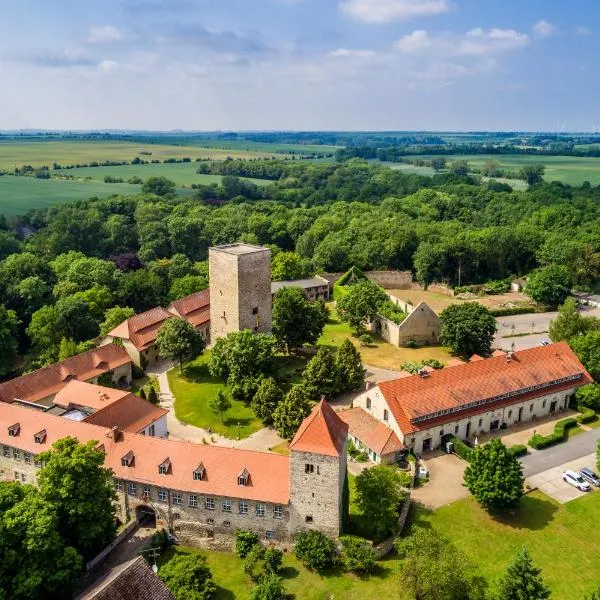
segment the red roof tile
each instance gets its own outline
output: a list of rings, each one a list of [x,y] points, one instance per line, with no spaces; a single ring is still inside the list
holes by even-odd
[[[198,314],[204,314],[209,312],[210,300],[209,289],[192,294],[188,296],[172,302],[169,306],[168,310],[189,321],[192,318],[196,319]]]
[[[78,354],[63,361],[37,370],[4,383],[0,385],[0,401],[7,402],[12,402],[17,399],[35,402],[57,393],[72,379],[84,381],[97,377],[127,363],[131,363],[131,359],[125,350],[113,344],[107,344],[84,353]]]
[[[403,449],[403,446],[395,432],[390,428],[363,409],[359,407],[355,407],[347,410],[340,411],[336,413],[342,421],[348,424],[349,428],[349,433],[358,439],[369,448],[381,456],[396,452]]]
[[[108,336],[122,338],[130,340],[138,350],[143,350],[154,344],[159,330],[165,320],[173,317],[173,314],[161,307],[156,307],[149,310],[129,318],[107,334]]]
[[[452,409],[462,409],[474,414],[490,409],[491,403],[474,407],[468,406],[475,401],[497,399],[494,403],[511,404],[521,401],[525,397],[535,397],[546,394],[565,385],[558,380],[573,377],[579,377],[568,382],[568,388],[590,383],[592,379],[569,346],[562,342],[515,352],[510,360],[503,355],[435,371],[427,377],[414,376],[380,383],[379,387],[390,409],[403,433],[419,430],[421,422],[412,420],[432,415],[431,419],[443,422],[456,420],[458,414],[468,414],[455,412],[444,415],[433,415],[439,412]],[[536,390],[526,389],[541,385],[547,386]],[[431,426],[432,420],[428,419],[423,426]],[[499,398],[507,393],[512,396]]]
[[[154,405],[148,401],[130,393],[121,399],[110,404],[87,417],[84,422],[110,428],[116,425],[120,429],[134,433],[138,433],[162,417],[167,414],[167,410]]]
[[[343,451],[348,429],[348,425],[342,421],[326,400],[321,400],[313,409],[310,415],[303,421],[289,446],[289,450],[315,453],[338,457]]]
[[[105,466],[112,469],[116,478],[188,492],[238,498],[284,504],[289,503],[289,458],[275,454],[255,451],[196,444],[123,432],[116,442],[110,429],[84,422],[71,421],[55,415],[14,404],[0,403],[0,443],[18,447],[35,455],[48,449],[56,440],[72,435],[83,442],[95,439],[105,449]],[[172,462],[168,475],[160,475],[158,467],[167,455]],[[247,486],[238,486],[237,475],[245,467],[250,474]],[[8,424],[20,423],[20,430],[17,438],[8,436]],[[194,480],[193,472],[201,462],[205,468],[202,480]],[[44,444],[35,444],[34,435],[45,429],[47,434]],[[128,467],[122,465],[121,458],[131,452],[135,455],[132,465]]]

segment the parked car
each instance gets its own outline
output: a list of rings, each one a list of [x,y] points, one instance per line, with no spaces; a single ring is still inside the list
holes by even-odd
[[[600,487],[600,477],[592,470],[584,466],[579,472],[582,478],[589,482],[591,484],[597,487]]]
[[[567,470],[561,475],[564,481],[582,491],[587,491],[591,490],[591,486],[582,476],[575,472],[571,470]]]
[[[546,346],[550,345],[551,342],[550,341],[546,339],[542,339],[540,343],[542,346]]]

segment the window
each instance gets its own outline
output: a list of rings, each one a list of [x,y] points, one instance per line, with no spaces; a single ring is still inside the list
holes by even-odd
[[[444,435],[444,431],[442,428],[439,432],[440,437],[442,437]]]
[[[115,480],[114,485],[115,490],[118,492],[122,492],[123,490],[123,484],[121,481]]]
[[[256,506],[256,515],[260,517],[264,517],[265,515],[265,505],[262,503],[257,503]]]
[[[167,458],[159,465],[159,474],[164,475],[165,475],[169,472],[170,466],[170,460],[171,459]]]
[[[457,434],[458,434],[459,429],[459,425],[457,425],[459,424],[455,425],[454,429],[454,433]]]
[[[545,408],[546,406],[546,400],[543,400],[542,407]]]
[[[166,490],[162,489],[158,491],[158,500],[162,502],[167,502],[167,494]]]
[[[231,512],[231,501],[227,499],[226,499],[222,501],[222,510],[225,512]]]
[[[148,499],[151,497],[151,490],[149,486],[145,486],[143,490],[143,496]]]
[[[247,484],[247,478],[243,476],[238,476],[238,485],[241,486],[246,486]]]
[[[371,400],[372,399],[368,398],[366,400],[366,407],[367,409],[371,409]]]
[[[122,457],[121,462],[122,466],[126,467],[130,467],[131,466],[133,462],[134,456],[133,452],[129,452],[124,456]]]
[[[14,471],[14,480],[18,482],[19,480],[20,482],[20,473],[18,471]]]
[[[180,492],[172,492],[172,503],[175,505],[181,505],[182,503],[182,496]]]
[[[200,463],[197,468],[193,471],[193,479],[196,480],[201,480],[203,479],[204,467],[202,463]]]
[[[45,429],[35,434],[34,435],[34,442],[38,444],[43,444],[46,438],[46,431]]]
[[[27,475],[25,473],[21,473],[21,481],[22,483],[26,483],[27,479]]]
[[[197,495],[189,495],[188,500],[188,505],[191,507],[196,508],[198,505],[198,500]]]
[[[273,530],[267,530],[266,529],[265,534],[266,539],[274,539],[276,536],[276,532]]]
[[[386,409],[384,409],[383,414],[383,420],[387,422],[388,420],[388,410]]]
[[[148,431],[148,435],[151,436],[155,436],[155,425],[153,424],[149,427]]]
[[[258,313],[258,307],[253,307],[252,312],[253,315],[257,315]]]
[[[210,497],[207,497],[205,500],[205,508],[209,510],[214,510],[215,508],[215,502],[214,498]]]
[[[508,413],[508,418],[511,418],[512,416],[512,410],[509,410]]]
[[[223,523],[224,528],[225,527],[229,527],[231,526],[231,522],[229,520],[225,520]]]
[[[7,428],[9,436],[14,437],[18,436],[20,429],[20,425],[21,424],[17,423]]]
[[[283,518],[283,507],[279,505],[275,505],[274,507],[273,505],[273,518],[277,518],[279,519]]]
[[[483,420],[481,417],[478,421],[478,426],[482,426]]]
[[[533,412],[534,405],[532,404],[530,404],[529,409],[530,414],[532,412]]]
[[[207,518],[206,522],[207,522],[208,525],[213,525],[214,523],[214,519],[212,518]]]
[[[10,447],[8,446],[3,446],[3,453],[4,457],[10,458]]]
[[[305,522],[308,523],[313,523],[313,519],[312,515],[306,515],[305,518]]]
[[[13,458],[18,461],[22,460],[21,459],[20,451],[19,449],[13,448]]]
[[[239,503],[239,513],[242,514],[247,514],[248,512],[248,503],[245,501],[241,500]]]
[[[177,513],[173,513],[173,519],[175,520],[179,520],[181,517],[180,513],[179,513],[175,512]]]
[[[38,468],[41,468],[43,465],[42,461],[39,460],[36,455],[36,457],[34,457],[34,466]]]
[[[312,464],[306,463],[305,466],[305,473],[313,473],[314,471],[314,465]]]
[[[28,452],[24,452],[23,458],[24,456],[24,462],[28,464],[31,464],[31,454]]]
[[[136,484],[134,483],[129,483],[128,486],[128,493],[131,495],[136,495],[137,489]]]

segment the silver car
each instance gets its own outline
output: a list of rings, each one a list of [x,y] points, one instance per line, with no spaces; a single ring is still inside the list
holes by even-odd
[[[596,487],[600,487],[600,478],[595,472],[588,468],[584,467],[579,471],[579,475],[588,482]]]

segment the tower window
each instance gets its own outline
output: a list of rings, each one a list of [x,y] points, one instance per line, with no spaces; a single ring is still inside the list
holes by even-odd
[[[308,523],[313,523],[313,516],[311,515],[306,515],[305,518],[305,522]]]
[[[384,409],[383,414],[383,420],[387,422],[388,420],[388,410],[386,409]]]
[[[258,307],[253,307],[252,312],[253,315],[257,315],[258,313]]]
[[[314,471],[314,465],[312,464],[306,463],[305,466],[305,473],[313,473]]]

